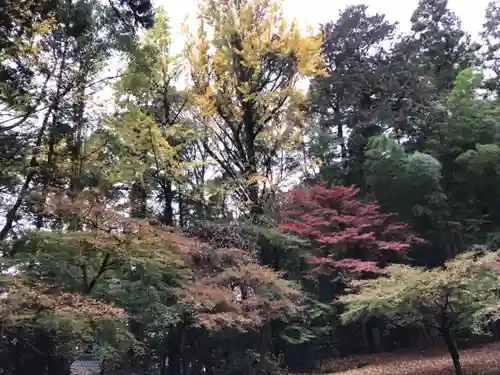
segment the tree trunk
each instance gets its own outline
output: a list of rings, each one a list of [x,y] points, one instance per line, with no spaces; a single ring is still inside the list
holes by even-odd
[[[172,206],[173,200],[172,181],[166,180],[163,185],[164,203],[162,219],[162,224],[169,226],[174,226],[173,211]]]
[[[372,331],[373,343],[375,351],[376,352],[381,352],[383,351],[381,339],[380,335],[380,331],[378,327],[374,327],[370,330]]]
[[[168,353],[168,365],[167,370],[168,370],[167,374],[170,375],[182,375],[181,354],[180,346],[176,343],[170,343]]]
[[[203,365],[204,366],[206,375],[215,375],[215,367],[213,361],[212,355],[212,351],[210,350],[205,349],[206,352],[204,356]]]
[[[187,375],[183,368],[185,363],[183,354],[184,350],[184,336],[183,327],[179,327],[179,328],[172,331],[167,341],[167,359],[168,357],[167,375]]]
[[[443,337],[445,343],[452,359],[456,375],[463,375],[463,372],[461,366],[459,356],[459,352],[456,343],[451,334],[451,332],[449,328],[445,328],[440,331],[440,332]]]
[[[148,195],[145,184],[142,181],[138,180],[133,182],[130,190],[130,198],[129,196],[131,207],[131,216],[134,218],[144,219],[147,215],[147,201]]]
[[[166,350],[167,346],[167,344],[163,342],[162,347],[160,353],[160,366],[159,375],[167,375],[167,363],[168,351]]]
[[[362,325],[362,330],[364,346],[364,350],[365,352],[369,352],[370,351],[368,338],[367,329],[367,324],[366,320],[363,320]]]
[[[184,229],[185,227],[185,223],[184,212],[185,208],[184,205],[184,201],[182,192],[180,188],[178,188],[178,197],[179,217],[179,228]]]

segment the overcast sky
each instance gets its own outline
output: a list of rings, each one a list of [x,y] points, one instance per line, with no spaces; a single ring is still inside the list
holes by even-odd
[[[419,0],[367,0],[363,1],[349,0],[285,0],[284,5],[285,13],[288,18],[297,18],[301,24],[315,25],[336,19],[339,11],[348,5],[359,4],[365,4],[369,6],[369,10],[374,13],[384,13],[390,21],[395,21],[399,22],[402,29],[407,29],[412,12],[416,7]],[[449,0],[450,8],[458,15],[462,22],[464,28],[474,35],[480,31],[483,22],[486,6],[490,0]],[[155,4],[163,7],[169,15],[174,35],[178,33],[180,29],[180,25],[188,13],[193,14],[196,8],[196,0],[154,0]],[[174,41],[182,43],[180,39],[174,38]]]

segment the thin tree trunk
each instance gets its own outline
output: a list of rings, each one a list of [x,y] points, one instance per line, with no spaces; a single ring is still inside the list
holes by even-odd
[[[170,333],[170,337],[167,342],[167,353],[168,360],[167,375],[183,375],[183,338],[182,328],[178,328],[180,329]]]
[[[147,215],[147,201],[148,195],[145,184],[142,180],[137,180],[132,183],[130,191],[130,198],[129,196],[131,207],[131,216],[134,218],[144,219]]]
[[[167,348],[167,343],[163,343],[160,356],[160,368],[159,375],[167,375],[167,360],[168,352],[166,348]]]
[[[184,209],[185,209],[184,204],[183,195],[181,190],[179,186],[178,189],[178,197],[179,217],[179,226],[182,230],[185,226],[185,224]]]
[[[71,195],[75,197],[81,192],[83,188],[81,179],[83,168],[83,160],[82,155],[83,149],[83,132],[84,124],[85,102],[84,100],[85,90],[86,89],[82,81],[79,85],[77,94],[78,98],[74,106],[75,111],[73,120],[74,126],[74,130],[72,135],[70,155],[71,165],[70,187],[69,190]],[[78,219],[70,219],[69,230],[81,230],[82,226]]]
[[[440,331],[452,359],[456,375],[463,375],[463,373],[460,362],[460,358],[458,349],[455,341],[452,336],[451,332],[449,328],[444,328],[440,330]]]
[[[0,231],[0,241],[4,241],[12,228],[16,219],[19,209],[24,202],[24,200],[27,194],[31,183],[37,173],[36,169],[38,165],[37,158],[41,150],[44,136],[53,107],[50,107],[46,113],[35,145],[35,149],[30,161],[30,169],[20,190],[17,198],[14,204],[5,216],[5,221],[4,225]]]
[[[172,182],[169,180],[165,180],[163,184],[164,204],[163,214],[162,221],[164,225],[170,226],[174,226],[173,211],[172,205],[173,203],[173,199]]]
[[[363,336],[364,348],[365,351],[369,352],[369,346],[367,330],[367,324],[366,320],[363,320],[362,325],[362,332]]]
[[[40,230],[43,227],[44,221],[43,211],[47,197],[47,190],[50,182],[52,182],[52,178],[55,166],[54,165],[55,141],[55,136],[53,130],[57,121],[57,115],[54,113],[53,118],[52,125],[49,137],[47,159],[46,165],[44,166],[41,174],[42,176],[42,191],[41,208],[37,215],[35,222],[35,227]]]
[[[44,223],[43,210],[44,209],[47,196],[47,188],[52,179],[54,166],[55,141],[56,143],[55,134],[55,130],[59,117],[58,113],[62,97],[67,90],[62,91],[62,82],[66,67],[66,59],[68,48],[68,41],[66,38],[62,53],[61,62],[57,79],[56,94],[55,92],[54,100],[51,107],[52,119],[52,126],[48,128],[49,133],[47,161],[42,172],[42,198],[40,203],[41,209],[37,215],[35,225],[37,229],[41,229]],[[67,22],[66,26],[68,26]]]

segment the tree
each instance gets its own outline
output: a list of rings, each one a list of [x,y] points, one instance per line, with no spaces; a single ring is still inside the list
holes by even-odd
[[[0,40],[0,58],[2,62],[0,66],[0,76],[2,82],[0,86],[0,102],[16,108],[22,108],[29,104],[29,90],[32,86],[35,73],[31,66],[31,56],[40,57],[40,44],[39,40],[44,38],[54,25],[58,1],[26,1],[21,4],[8,0],[4,0],[1,5]]]
[[[110,5],[122,23],[128,28],[133,30],[134,27],[141,26],[147,28],[153,27],[155,14],[151,0],[108,0]]]
[[[499,292],[498,288],[500,277],[497,266],[498,254],[471,251],[460,255],[455,259],[448,261],[443,268],[426,269],[400,265],[395,265],[388,268],[387,275],[373,280],[352,281],[350,290],[354,293],[340,298],[339,302],[345,304],[347,309],[341,316],[344,323],[358,321],[366,317],[385,317],[392,326],[405,325],[416,323],[436,329],[442,337],[448,349],[457,375],[463,375],[459,355],[454,335],[458,329],[472,330],[484,327],[484,324],[497,318],[496,312],[499,301]]]
[[[325,61],[326,76],[314,77],[311,82],[309,93],[311,101],[311,112],[315,125],[311,130],[317,132],[311,142],[312,152],[323,161],[322,174],[333,167],[339,155],[344,176],[350,156],[355,155],[348,155],[347,141],[353,132],[359,132],[376,117],[380,117],[385,110],[386,90],[385,86],[389,79],[388,75],[389,53],[384,44],[393,37],[395,25],[390,23],[381,14],[369,15],[365,5],[348,6],[341,12],[336,22],[329,22],[321,26],[323,36],[322,55]],[[348,183],[361,183],[358,177],[351,175]],[[332,145],[339,146],[332,149]]]
[[[454,237],[458,239],[456,247],[460,249],[475,243],[484,243],[488,241],[488,233],[495,233],[498,220],[496,206],[498,192],[496,181],[498,174],[495,166],[498,150],[498,137],[499,109],[495,99],[479,96],[479,90],[485,82],[483,70],[470,68],[462,71],[457,76],[452,89],[440,102],[434,112],[440,112],[441,121],[436,132],[427,138],[427,148],[426,152],[436,157],[442,165],[442,185],[449,201],[450,222],[458,223],[450,227]]]
[[[219,357],[215,340],[222,336],[237,343],[245,335],[259,337],[257,333],[261,326],[272,321],[287,321],[301,312],[302,295],[299,289],[272,269],[259,265],[246,251],[234,248],[217,248],[188,237],[169,227],[130,217],[109,208],[109,201],[100,194],[83,192],[76,196],[69,196],[62,191],[54,191],[45,196],[44,214],[46,222],[54,220],[66,223],[78,221],[71,231],[29,231],[13,244],[7,261],[2,262],[4,269],[14,267],[17,273],[9,277],[4,285],[8,298],[16,298],[18,302],[7,305],[1,318],[9,329],[17,330],[17,323],[24,330],[37,329],[40,335],[50,341],[46,348],[35,346],[38,351],[47,351],[67,358],[85,350],[91,344],[100,353],[111,359],[131,360],[126,350],[148,345],[163,368],[168,357],[171,372],[184,361],[197,366],[201,363],[212,372],[224,364],[224,357]],[[202,341],[206,355],[201,357],[192,351]],[[59,341],[69,352],[58,352],[54,345]],[[75,300],[67,309],[62,302]],[[62,333],[58,336],[52,333],[53,326]],[[70,338],[80,345],[70,347]],[[102,328],[98,323],[105,320],[109,321]],[[152,336],[155,328],[163,330]],[[18,285],[26,286],[18,291]],[[125,321],[130,327],[122,326]]]
[[[23,281],[20,277],[12,278],[2,277],[2,306],[0,310],[0,318],[4,333],[2,340],[2,352],[8,346],[11,353],[18,356],[14,361],[10,360],[2,364],[2,368],[20,374],[28,374],[30,366],[35,364],[48,374],[63,374],[69,371],[69,360],[79,349],[98,342],[104,350],[117,349],[117,345],[129,346],[131,340],[126,328],[126,312],[122,309],[105,302],[76,293],[69,293],[55,290],[52,285],[48,285],[43,282],[35,284]],[[95,341],[91,338],[101,338]],[[31,363],[28,363],[31,355]]]
[[[421,0],[411,17],[412,29],[415,38],[418,38],[418,54],[414,57],[422,62],[427,62],[434,81],[434,85],[439,92],[450,88],[458,72],[474,65],[477,57],[476,53],[479,48],[479,44],[471,42],[471,37],[461,29],[460,19],[448,8],[448,0]]]
[[[394,137],[379,136],[371,138],[365,151],[364,170],[368,194],[380,202],[384,210],[398,213],[401,219],[411,224],[412,228],[428,240],[429,245],[422,249],[424,253],[417,255],[415,261],[432,266],[440,264],[474,243],[484,243],[490,241],[490,237],[495,235],[498,219],[496,213],[497,192],[496,185],[497,172],[495,167],[498,153],[498,106],[495,99],[481,96],[479,92],[485,81],[482,69],[468,68],[458,74],[450,92],[442,95],[428,110],[429,118],[424,121],[431,126],[419,152],[407,143],[400,142]]]
[[[38,53],[25,55],[23,62],[28,62],[37,79],[30,82],[28,95],[29,101],[20,107],[7,104],[1,130],[2,136],[11,144],[11,152],[7,152],[1,160],[3,173],[6,181],[14,180],[16,197],[6,210],[5,218],[0,231],[0,238],[4,239],[11,234],[21,212],[26,212],[32,215],[32,220],[39,229],[44,225],[41,216],[27,207],[25,198],[33,189],[45,190],[51,185],[62,186],[69,182],[72,189],[78,190],[78,179],[82,179],[82,164],[87,157],[85,148],[84,135],[89,126],[86,96],[91,96],[106,79],[96,78],[103,65],[117,47],[116,28],[110,15],[110,9],[95,1],[83,1],[75,3],[61,1],[56,4],[53,24],[37,43]]]
[[[404,254],[410,247],[411,243],[421,240],[408,234],[408,225],[392,223],[393,214],[380,213],[378,203],[364,203],[357,198],[359,190],[355,187],[336,186],[328,187],[323,183],[307,188],[295,188],[289,194],[283,221],[279,228],[306,239],[312,255],[311,262],[319,265],[323,268],[328,267],[354,273],[367,272],[383,272],[381,268],[388,264],[392,260],[405,258]]]
[[[186,170],[195,164],[195,160],[185,160],[186,151],[196,138],[196,134],[186,119],[186,110],[189,106],[189,98],[186,92],[176,89],[181,71],[179,58],[171,54],[171,38],[167,15],[159,8],[156,12],[156,24],[144,33],[143,38],[131,46],[128,56],[128,65],[124,75],[116,84],[116,102],[119,113],[109,117],[110,130],[102,138],[112,138],[115,147],[108,145],[109,151],[120,155],[120,163],[110,166],[118,180],[129,179],[133,212],[142,217],[148,216],[146,200],[156,193],[162,206],[162,212],[158,215],[163,224],[174,226],[174,202],[183,199],[180,184],[185,182]]]
[[[448,0],[421,0],[411,17],[411,32],[398,38],[391,51],[388,88],[388,104],[386,122],[390,124],[391,134],[410,150],[425,152],[426,140],[438,131],[441,120],[441,113],[432,110],[436,101],[450,90],[459,72],[477,64],[477,53],[479,45],[471,41],[471,37],[463,30],[459,18],[448,8]]]
[[[332,303],[343,293],[348,280],[352,278],[373,278],[385,273],[387,265],[393,262],[406,262],[411,261],[408,256],[413,244],[422,242],[420,238],[412,236],[407,225],[396,221],[394,215],[381,212],[375,202],[364,202],[359,197],[359,189],[353,186],[329,186],[323,183],[307,187],[298,187],[284,194],[280,228],[290,239],[286,241],[281,239],[282,243],[288,243],[284,257],[289,275],[299,279],[307,295],[308,313],[303,321],[295,330],[294,337],[298,336],[308,344],[303,350],[316,349],[315,355],[323,356],[322,352],[331,356],[334,349],[342,350],[338,344],[343,341],[343,333],[339,333],[340,324],[338,306]],[[356,337],[369,345],[369,340],[365,328],[356,327],[350,334],[364,333]],[[291,240],[295,238],[295,245]]]
[[[412,249],[411,255],[415,264],[430,266],[440,265],[447,259],[454,254],[455,249],[446,225],[448,204],[447,197],[442,185],[442,166],[439,160],[429,154],[418,152],[406,152],[404,148],[393,139],[384,136],[370,138],[365,151],[365,160],[363,168],[365,176],[368,196],[378,201],[383,212],[397,212],[398,218],[408,223],[414,231],[427,240],[426,244]]]
[[[498,249],[500,200],[497,77],[490,78],[473,64],[498,70],[498,5],[489,6],[480,54],[444,0],[422,0],[415,11],[410,32],[398,36],[397,26],[363,5],[346,7],[335,21],[321,25],[318,35],[284,19],[280,0],[200,0],[197,28],[190,34],[183,54],[172,55],[173,38],[166,11],[152,10],[150,0],[24,0],[3,0],[0,13],[0,241],[1,250],[0,361],[2,374],[28,375],[34,366],[45,375],[65,375],[73,357],[90,353],[106,358],[107,364],[128,372],[167,375],[236,375],[302,373],[313,369],[318,359],[376,349],[417,345],[416,332],[429,323],[421,317],[444,313],[452,323],[448,337],[476,342],[471,333],[498,319],[496,274],[455,271],[448,260],[474,243]],[[375,290],[380,283],[394,299],[381,305],[400,328],[381,336],[382,319],[372,318],[342,327],[343,297],[351,280],[372,280]],[[413,297],[397,299],[400,291],[431,296],[432,304]],[[400,300],[425,306],[419,310],[398,310]],[[392,267],[396,263],[442,268],[428,270]],[[109,62],[120,67],[118,76],[109,77],[105,71]],[[112,101],[97,94],[102,88],[110,89]],[[421,286],[429,277],[436,294]],[[388,285],[396,277],[403,286]],[[467,305],[470,313],[455,313]],[[310,81],[309,95],[301,89]],[[460,294],[459,286],[473,292]]]
[[[261,215],[272,184],[281,179],[280,174],[296,167],[295,161],[289,156],[299,143],[300,130],[303,126],[301,115],[305,107],[305,97],[297,88],[298,80],[321,74],[320,37],[310,34],[303,37],[296,22],[287,23],[281,13],[279,2],[270,0],[251,0],[241,1],[219,0],[206,0],[200,4],[200,21],[198,33],[192,36],[187,49],[187,57],[190,64],[195,117],[205,150],[221,169],[225,177],[234,183],[237,200],[245,205],[244,211],[255,220]],[[282,159],[280,153],[286,154]]]
[[[484,87],[489,91],[495,94],[498,101],[500,97],[500,86],[498,82],[500,75],[500,62],[499,58],[500,46],[500,24],[499,20],[500,10],[500,3],[496,0],[491,0],[488,5],[485,14],[485,20],[481,34],[484,49],[483,50],[482,62],[484,67],[491,70],[495,75],[486,81]]]

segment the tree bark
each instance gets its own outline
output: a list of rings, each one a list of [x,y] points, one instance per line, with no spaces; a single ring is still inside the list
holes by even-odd
[[[455,341],[452,336],[450,328],[444,328],[440,330],[440,331],[452,359],[456,375],[463,375],[463,373],[460,362],[460,358],[458,349]]]
[[[164,205],[163,209],[162,222],[165,225],[170,226],[174,226],[173,210],[172,205],[173,201],[173,197],[172,182],[166,179],[163,183]]]
[[[167,347],[167,343],[163,343],[160,353],[160,368],[159,375],[167,375],[167,361],[168,353],[166,349]]]
[[[136,218],[143,219],[147,217],[147,203],[148,195],[145,184],[142,180],[137,180],[132,183],[130,191],[130,197],[129,197],[131,205],[131,217]]]
[[[172,331],[168,340],[167,341],[167,346],[166,346],[168,362],[167,370],[166,375],[181,375],[184,373],[183,368],[183,362],[184,341],[183,343],[184,336],[183,331],[183,327],[179,327]]]

